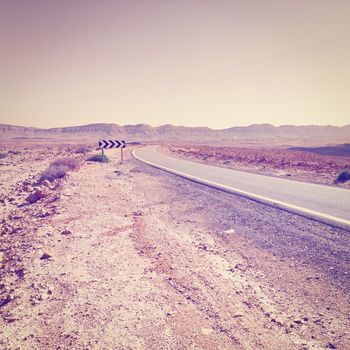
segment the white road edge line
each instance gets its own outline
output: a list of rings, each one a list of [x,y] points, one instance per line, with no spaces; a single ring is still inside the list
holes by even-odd
[[[320,221],[334,227],[350,230],[350,221],[348,220],[336,217],[294,205],[281,201],[259,195],[221,184],[185,173],[144,160],[135,154],[135,148],[132,152],[132,156],[136,159],[152,166],[177,175],[195,182],[215,188],[234,194],[243,196],[255,201],[275,207],[312,219],[316,221]]]

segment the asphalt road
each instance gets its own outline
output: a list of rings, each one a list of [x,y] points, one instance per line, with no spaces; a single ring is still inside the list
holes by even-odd
[[[151,165],[195,181],[201,183],[247,197],[260,202],[268,204],[324,222],[345,228],[350,229],[350,190],[337,188],[330,186],[307,183],[285,179],[222,168],[174,158],[167,156],[156,151],[154,147],[147,147],[134,150],[133,155],[138,159]]]

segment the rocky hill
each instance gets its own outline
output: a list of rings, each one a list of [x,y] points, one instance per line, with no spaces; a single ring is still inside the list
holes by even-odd
[[[79,126],[44,129],[39,128],[0,124],[0,138],[4,139],[17,138],[72,138],[83,137],[87,138],[108,137],[113,137],[124,138],[130,141],[147,141],[196,142],[242,142],[253,143],[266,142],[290,144],[318,143],[320,144],[350,142],[350,124],[342,127],[332,126],[319,126],[315,125],[305,126],[286,125],[276,126],[269,124],[256,124],[245,127],[234,127],[220,130],[216,130],[204,127],[193,127],[175,126],[169,124],[157,127],[153,127],[147,124],[127,125],[122,126],[115,124],[99,123]]]

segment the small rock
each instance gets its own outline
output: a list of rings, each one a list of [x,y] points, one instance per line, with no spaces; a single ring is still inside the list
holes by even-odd
[[[337,349],[337,346],[333,343],[328,343],[327,347],[331,349]]]
[[[63,235],[69,235],[73,233],[67,228],[66,228],[60,233]]]
[[[18,269],[14,271],[15,273],[18,277],[18,278],[23,279],[25,274],[24,270],[25,269],[22,268]]]
[[[59,200],[60,199],[60,195],[58,194],[56,194],[51,198],[50,203],[52,203]]]
[[[201,333],[204,335],[210,335],[213,331],[213,329],[211,328],[203,328],[205,327],[201,328]]]
[[[47,195],[46,191],[42,190],[43,189],[38,189],[29,195],[26,199],[27,202],[31,204],[36,202],[41,199],[46,197]]]
[[[50,296],[46,293],[42,293],[41,295],[40,293],[39,299],[40,301],[45,300],[47,300],[49,297]]]
[[[235,230],[233,229],[229,229],[223,232],[226,234],[234,234],[235,232]]]
[[[41,218],[43,218],[51,215],[52,214],[48,211],[44,209],[40,210],[42,211],[39,211],[37,215],[36,216],[36,217]]]
[[[40,257],[40,260],[44,260],[49,259],[53,256],[49,255],[51,254],[45,253]]]
[[[8,294],[4,299],[0,300],[0,307],[2,307],[7,304],[13,300],[14,300],[14,296],[12,294]]]
[[[49,188],[51,184],[49,180],[46,179],[42,181],[41,184],[42,185]]]

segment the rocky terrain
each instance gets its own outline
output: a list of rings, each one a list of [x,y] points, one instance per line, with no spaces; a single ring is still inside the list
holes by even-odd
[[[239,170],[248,171],[269,175],[285,177],[302,181],[334,185],[334,181],[340,172],[350,168],[350,157],[343,157],[314,154],[309,152],[276,148],[269,148],[265,147],[261,148],[221,147],[202,145],[185,145],[183,146],[176,146],[162,147],[161,150],[170,155],[203,163]],[[337,183],[338,186],[350,187],[350,181],[344,184]]]
[[[72,145],[34,146],[28,144],[20,149],[11,148],[12,152],[0,160],[0,208],[1,212],[0,251],[0,349],[283,349],[350,349],[349,303],[350,241],[348,232],[194,183],[149,167],[131,158],[127,148],[125,164],[120,165],[116,150],[106,152],[112,161],[105,164],[86,162],[87,154],[76,153]],[[76,159],[80,166],[61,179],[38,182],[42,173],[53,161],[68,156]]]
[[[98,123],[86,125],[46,129],[0,124],[0,139],[12,139],[19,140],[28,138],[42,140],[51,139],[63,139],[67,140],[77,138],[95,139],[101,137],[123,138],[128,142],[142,141],[145,142],[167,142],[171,141],[188,142],[210,142],[224,144],[234,144],[259,145],[263,144],[276,145],[293,145],[297,146],[314,145],[320,145],[349,142],[350,124],[342,127],[332,126],[319,126],[315,125],[301,126],[289,125],[275,126],[268,124],[257,124],[244,127],[234,127],[220,130],[216,130],[205,127],[190,127],[176,126],[168,124],[157,127],[153,127],[147,124],[127,125],[122,126],[115,124]]]

